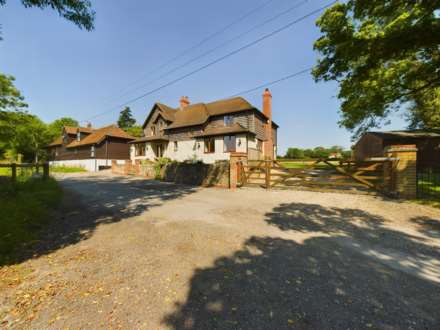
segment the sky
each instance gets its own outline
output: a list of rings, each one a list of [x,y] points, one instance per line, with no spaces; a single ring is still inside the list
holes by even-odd
[[[177,108],[180,96],[187,95],[192,103],[213,101],[231,96],[313,66],[320,55],[313,50],[313,43],[321,35],[315,23],[319,13],[305,19],[285,30],[179,81],[157,91],[152,91],[260,38],[285,25],[331,2],[318,0],[235,0],[209,1],[203,0],[119,1],[91,0],[96,13],[95,30],[88,32],[60,17],[54,10],[25,9],[19,1],[9,0],[6,6],[0,8],[0,18],[3,41],[0,42],[0,72],[16,76],[16,85],[25,97],[30,112],[49,122],[61,117],[72,117],[84,123],[88,120],[95,127],[116,123],[120,109],[129,105],[137,121],[142,124],[154,103],[160,102]],[[290,147],[312,148],[318,146],[340,145],[347,148],[352,144],[350,132],[338,126],[340,101],[336,98],[338,90],[337,83],[315,83],[309,72],[269,87],[273,96],[273,119],[280,126],[278,136],[280,154]],[[261,110],[263,88],[241,95]],[[295,8],[269,23],[239,38],[237,36],[294,6]],[[402,129],[405,124],[400,115],[394,115],[386,129]],[[184,63],[230,40],[235,40],[182,68]],[[165,77],[159,77],[176,68],[180,68]]]

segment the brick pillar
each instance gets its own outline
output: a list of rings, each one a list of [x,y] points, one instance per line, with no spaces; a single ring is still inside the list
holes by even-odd
[[[391,187],[393,192],[400,198],[413,199],[417,197],[417,150],[416,145],[393,145],[385,148],[385,156],[395,158],[391,171]]]
[[[238,162],[243,161],[241,162],[246,162],[247,160],[247,154],[245,153],[232,152],[231,154],[230,152],[230,169],[229,174],[230,178],[229,183],[229,188],[231,189],[235,189],[237,188],[238,180],[238,170],[239,170],[238,166]]]

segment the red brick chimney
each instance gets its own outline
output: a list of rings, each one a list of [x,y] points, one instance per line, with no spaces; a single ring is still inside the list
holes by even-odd
[[[188,96],[182,96],[180,100],[180,109],[182,110],[187,106],[191,103],[190,102]]]
[[[266,159],[274,159],[274,150],[272,132],[272,96],[268,88],[266,88],[263,94],[263,113],[268,119],[268,120],[265,126],[265,130],[266,140],[264,143],[264,155]]]

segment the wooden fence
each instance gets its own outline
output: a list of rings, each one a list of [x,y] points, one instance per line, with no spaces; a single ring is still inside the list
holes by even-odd
[[[299,168],[287,168],[287,163],[292,161],[272,161],[264,160],[243,162],[239,164],[239,180],[242,185],[256,185],[269,189],[273,187],[285,188],[298,186],[317,189],[322,191],[327,189],[332,189],[356,191],[365,191],[369,189],[383,193],[387,193],[390,185],[390,171],[388,170],[391,166],[388,160],[382,160],[359,162],[347,161],[331,159],[320,159],[314,161],[302,163]]]
[[[16,181],[17,177],[17,169],[31,169],[31,171],[34,167],[36,173],[40,173],[40,169],[42,169],[42,177],[45,181],[49,176],[49,163],[36,163],[38,164],[32,163],[12,163],[10,164],[0,164],[0,168],[10,168],[11,170],[11,179],[12,181]]]

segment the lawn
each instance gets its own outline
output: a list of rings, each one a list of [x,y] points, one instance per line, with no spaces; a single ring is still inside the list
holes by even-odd
[[[39,231],[50,221],[50,211],[56,208],[61,200],[62,194],[62,190],[54,179],[43,180],[39,178],[18,177],[17,183],[13,183],[3,177],[0,188],[0,265],[12,263],[21,249],[26,245],[37,239]]]
[[[302,169],[310,166],[316,162],[315,160],[289,160],[285,161],[281,159],[277,161],[287,168],[298,169]],[[314,168],[321,169],[330,169],[331,167],[327,164],[321,162],[315,166],[314,167]],[[335,165],[337,164],[336,162]]]
[[[50,172],[55,173],[73,173],[82,172],[86,172],[86,170],[84,168],[80,167],[76,167],[58,166],[51,166],[50,168]]]

